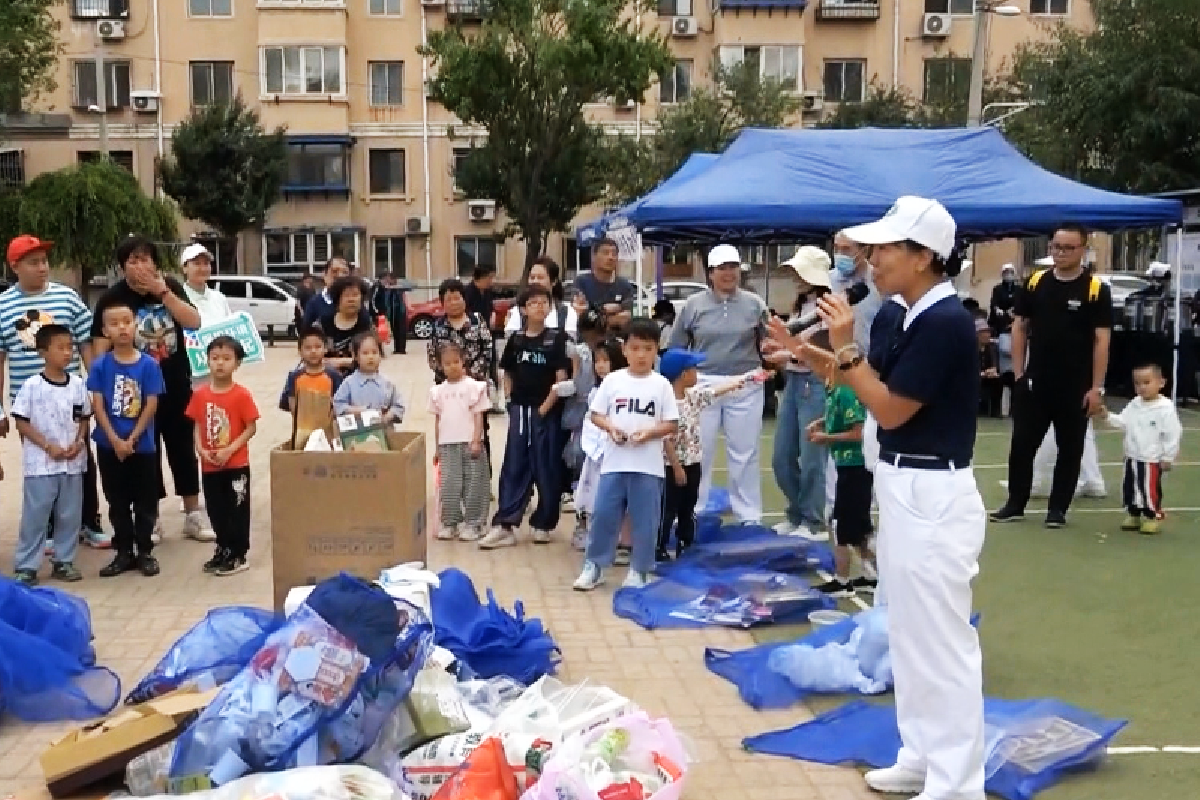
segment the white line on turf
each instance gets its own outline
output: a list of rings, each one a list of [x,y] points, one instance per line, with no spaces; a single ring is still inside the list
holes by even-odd
[[[1185,754],[1200,755],[1200,747],[1190,746],[1165,745],[1160,747],[1150,746],[1129,746],[1107,747],[1107,753],[1111,755],[1121,755],[1155,753]]]

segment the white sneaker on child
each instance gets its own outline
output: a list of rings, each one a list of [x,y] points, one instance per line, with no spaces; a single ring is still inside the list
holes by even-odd
[[[203,517],[199,510],[186,513],[182,531],[184,537],[201,542],[216,542],[216,535],[214,531],[203,527]]]
[[[582,571],[573,584],[573,589],[577,591],[591,591],[603,582],[603,577],[601,568],[593,562],[589,560],[584,562]]]
[[[552,535],[551,531],[535,528],[531,528],[531,541],[535,544],[546,544],[550,543],[552,539]]]
[[[645,587],[649,582],[649,577],[647,573],[635,571],[631,569],[627,574],[622,584],[622,588],[630,588],[639,589]]]
[[[480,526],[464,523],[459,528],[457,534],[458,540],[462,542],[476,542],[483,536]]]
[[[517,544],[515,533],[510,529],[505,528],[502,526],[493,526],[490,531],[479,540],[479,548],[486,550],[490,550],[513,546]]]
[[[436,538],[443,541],[452,540],[456,537],[457,533],[454,527],[441,527],[436,534]]]

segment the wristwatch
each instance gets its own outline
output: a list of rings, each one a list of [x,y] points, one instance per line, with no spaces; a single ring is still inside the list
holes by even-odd
[[[847,361],[841,362],[838,364],[838,368],[843,371],[847,371],[856,367],[864,361],[864,357],[859,353],[851,359]]]

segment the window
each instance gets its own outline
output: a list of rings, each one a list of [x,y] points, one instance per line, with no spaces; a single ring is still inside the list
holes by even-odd
[[[469,278],[473,276],[474,269],[479,266],[486,266],[496,270],[497,266],[497,241],[491,237],[455,237],[458,277],[463,278]]]
[[[971,60],[967,58],[931,58],[924,61],[924,88],[923,99],[925,103],[933,105],[954,106],[966,104],[969,93],[971,70]]]
[[[402,0],[368,0],[369,4],[369,13],[373,15],[398,15],[402,14]]]
[[[195,61],[190,63],[191,87],[191,102],[194,107],[229,104],[234,94],[233,83],[234,62],[224,61]]]
[[[406,190],[405,175],[405,151],[401,149],[370,149],[369,154],[369,190],[371,195],[404,195]]]
[[[248,281],[242,280],[224,280],[217,282],[217,288],[227,299],[231,298],[238,299],[246,299],[248,295]]]
[[[112,162],[124,168],[133,174],[134,171],[134,160],[132,151],[109,151],[109,158]],[[77,162],[80,164],[93,163],[99,160],[101,156],[100,151],[88,150],[84,150],[77,153]]]
[[[657,12],[659,16],[693,16],[693,10],[692,0],[658,0],[657,5]]]
[[[459,176],[463,165],[470,154],[472,148],[454,148],[452,154],[451,174],[452,178],[452,188],[454,193],[462,195],[463,191],[459,183]]]
[[[250,295],[252,299],[259,300],[280,301],[284,300],[283,292],[272,285],[257,281],[249,281],[250,287]]]
[[[353,231],[310,231],[289,233],[279,232],[268,232],[263,234],[263,244],[266,275],[274,277],[292,277],[321,270],[328,259],[336,255],[344,258],[353,266],[357,264],[357,234]]]
[[[928,13],[949,13],[957,15],[974,15],[975,0],[925,0],[925,11]]]
[[[24,155],[23,151],[18,149],[0,150],[0,187],[22,186],[25,182]]]
[[[398,236],[392,237],[373,237],[374,268],[376,275],[381,275],[385,272],[391,272],[396,278],[406,278],[406,238]]]
[[[343,48],[334,46],[289,46],[263,48],[263,90],[265,94],[292,94],[337,95],[343,93]]]
[[[845,102],[852,103],[863,102],[866,64],[865,60],[831,60],[824,63],[824,98],[826,102],[840,103]]]
[[[722,68],[728,70],[742,64],[749,64],[756,70],[761,78],[775,80],[785,89],[794,90],[800,88],[800,45],[765,46],[724,45],[719,47],[719,59]]]
[[[403,62],[392,61],[390,62],[369,62],[370,94],[370,104],[375,107],[398,106],[402,104],[403,92]]]
[[[660,102],[664,104],[684,102],[688,97],[692,83],[693,65],[693,60],[677,60],[673,69],[662,76],[660,80]]]
[[[193,17],[227,17],[232,16],[232,0],[189,0],[189,15]]]
[[[289,142],[288,147],[288,172],[283,191],[349,191],[348,167],[349,157],[349,145],[338,143]]]
[[[126,108],[130,105],[130,63],[126,61],[106,61],[104,64],[106,101],[109,110]],[[73,106],[80,108],[89,108],[98,104],[95,61],[88,60],[73,62],[74,83]]]
[[[128,0],[71,0],[71,17],[78,19],[116,19],[127,18],[129,14]]]
[[[1067,15],[1069,12],[1069,0],[1030,0],[1030,14],[1055,15]]]

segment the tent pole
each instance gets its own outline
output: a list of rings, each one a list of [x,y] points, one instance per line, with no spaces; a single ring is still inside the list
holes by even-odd
[[[635,311],[640,315],[642,311],[643,269],[644,251],[641,234],[637,234],[637,257],[635,271]]]
[[[1184,240],[1184,228],[1181,224],[1177,230],[1175,256],[1171,266],[1172,282],[1174,286],[1174,297],[1173,364],[1172,377],[1173,401],[1178,404],[1179,400],[1180,345],[1182,322],[1181,318],[1182,306],[1182,267]]]

